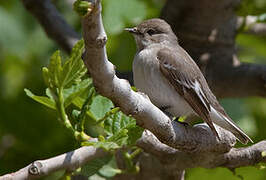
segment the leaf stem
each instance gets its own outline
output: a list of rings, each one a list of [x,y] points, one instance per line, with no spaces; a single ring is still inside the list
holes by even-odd
[[[64,89],[60,88],[58,90],[58,99],[56,103],[57,104],[57,108],[59,115],[59,117],[64,126],[71,131],[71,132],[75,138],[76,139],[79,141],[81,140],[83,136],[79,133],[81,132],[75,131],[75,130],[72,125],[68,118],[68,117],[65,111],[64,104],[63,90]]]
[[[142,152],[142,149],[140,148],[138,148],[130,154],[130,159],[133,160],[136,156]]]
[[[101,123],[106,120],[106,119],[112,115],[117,113],[120,109],[119,107],[116,107],[114,108],[109,111],[105,113],[104,117],[103,117],[96,122],[96,125]]]
[[[85,116],[87,111],[88,111],[92,101],[92,98],[95,94],[95,89],[93,88],[92,87],[89,93],[88,97],[83,104],[81,110],[80,114],[78,116],[78,126],[77,130],[81,132],[84,132]]]

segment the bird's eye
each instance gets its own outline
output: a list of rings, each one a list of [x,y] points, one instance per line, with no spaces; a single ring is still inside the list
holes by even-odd
[[[154,35],[156,33],[154,29],[150,29],[146,32],[151,36]]]

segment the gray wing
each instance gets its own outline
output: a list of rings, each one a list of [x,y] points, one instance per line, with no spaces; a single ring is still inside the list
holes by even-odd
[[[191,107],[194,111],[196,113],[207,123],[215,135],[219,138],[218,134],[211,120],[210,115],[210,103],[208,99],[202,89],[201,80],[202,76],[201,72],[197,66],[193,61],[186,53],[182,51],[176,52],[179,49],[170,49],[166,48],[159,51],[157,55],[158,60],[160,65],[160,71],[172,85],[177,92],[182,96]]]

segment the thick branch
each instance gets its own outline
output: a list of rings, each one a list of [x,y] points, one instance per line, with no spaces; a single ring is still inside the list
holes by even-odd
[[[163,176],[161,179],[174,179],[172,178],[180,179],[184,178],[184,172],[182,169],[197,167],[213,168],[218,167],[226,167],[231,169],[246,166],[254,165],[260,162],[266,162],[266,157],[262,157],[262,152],[266,152],[266,141],[262,141],[249,147],[243,148],[232,148],[228,153],[206,152],[184,152],[170,147],[160,142],[153,134],[146,130],[143,134],[142,138],[138,140],[137,145],[153,156],[142,154],[139,159],[141,168],[140,174],[132,175],[123,174],[118,176],[117,179],[127,179],[131,176],[131,179],[146,179],[153,176],[146,171],[150,172],[154,171],[154,167],[149,166],[152,164],[156,164],[159,168],[157,173],[153,173],[154,177]],[[76,150],[45,160],[38,160],[23,168],[16,172],[5,175],[0,177],[0,180],[13,179],[36,179],[50,174],[59,170],[64,170],[71,172],[92,160],[109,154],[101,149],[97,149],[91,146],[89,147],[83,147]],[[163,169],[166,174],[159,173]],[[161,160],[158,163],[156,159]]]
[[[134,162],[135,162],[139,165],[140,169],[141,170],[137,173],[125,173],[119,174],[115,176],[114,180],[145,180],[149,179],[154,180],[152,179],[163,180],[183,180],[185,171],[183,170],[176,169],[176,165],[168,166],[170,165],[163,162],[162,162],[155,156],[149,153],[143,152],[136,157],[135,156]],[[117,162],[118,167],[122,170],[126,168],[126,164],[124,160],[122,159],[120,154],[120,156],[116,156],[116,159],[120,159],[123,161],[117,161],[118,163]],[[119,155],[119,153],[116,154]]]
[[[80,35],[74,31],[72,27],[67,24],[67,23],[61,15],[50,1],[51,0],[22,0],[23,3],[26,9],[35,17],[36,17],[39,22],[42,26],[46,33],[47,33],[48,37],[57,42],[58,45],[63,48],[66,52],[70,53],[73,46],[76,42],[76,41],[80,39]]]
[[[105,45],[107,38],[103,27],[101,15],[100,4],[98,4],[93,10],[91,14],[82,19],[83,30],[84,34],[83,35],[85,43],[85,52],[84,61],[92,78],[97,91],[101,94],[111,99],[116,105],[120,107],[123,112],[136,118],[139,125],[149,130],[162,142],[174,148],[191,151],[191,150],[198,151],[220,151],[224,152],[229,150],[235,143],[235,139],[233,135],[227,131],[226,131],[221,128],[217,127],[222,141],[217,140],[213,135],[209,128],[205,125],[199,125],[192,127],[187,126],[171,121],[168,117],[149,101],[148,97],[142,94],[143,93],[134,92],[127,81],[119,78],[115,75],[114,66],[108,61],[106,53]]]
[[[262,156],[262,152],[266,152],[266,141],[262,141],[260,142],[255,144],[249,147],[243,148],[234,148],[230,151],[221,157],[222,160],[221,161],[217,161],[220,167],[221,166],[231,168],[236,168],[246,166],[251,166],[255,165],[260,162],[262,162],[266,163],[266,157],[264,156]]]
[[[164,165],[172,168],[172,170],[177,170],[198,167],[212,168],[221,167],[226,167],[231,169],[246,166],[252,166],[260,162],[266,162],[266,157],[262,157],[262,152],[266,152],[266,141],[262,141],[258,143],[248,147],[242,148],[233,148],[228,152],[224,153],[208,152],[184,152],[170,147],[160,142],[153,134],[147,131],[143,133],[142,138],[138,140],[137,145],[142,148],[145,152],[149,153],[159,159]]]
[[[234,135],[218,127],[216,127],[221,138],[221,141],[217,141],[208,127],[204,124],[197,125],[193,127],[185,126],[175,122],[171,122],[168,117],[152,104],[146,96],[140,93],[132,91],[127,81],[117,78],[115,74],[113,65],[108,61],[105,48],[105,45],[107,38],[102,24],[100,4],[97,4],[91,14],[86,17],[82,20],[85,44],[85,52],[84,61],[93,79],[94,84],[99,93],[111,99],[124,113],[129,114],[136,118],[138,124],[143,127],[151,131],[150,135],[151,139],[147,136],[142,138],[138,144],[143,149],[159,158],[161,161],[165,162],[170,166],[174,166],[180,170],[198,166],[210,168],[217,166],[215,163],[218,157],[225,157],[217,162],[220,162],[229,156],[225,155],[229,151],[231,154],[231,148],[235,143]],[[252,157],[253,151],[248,154]],[[247,152],[245,149],[241,152]]]
[[[209,74],[210,77],[213,75],[216,78],[210,78],[208,79],[214,81],[212,82],[218,81],[220,86],[213,86],[212,88],[216,93],[217,97],[238,97],[255,96],[253,95],[259,96],[266,97],[266,65],[262,65],[250,63],[239,63],[235,57],[235,64],[231,65],[222,63],[212,64],[211,66],[212,70],[212,74]]]
[[[219,142],[213,135],[208,126],[202,124],[192,127],[173,122],[163,113],[158,108],[154,106],[144,94],[132,91],[127,81],[120,79],[116,77],[113,65],[108,61],[106,53],[105,45],[107,38],[102,23],[100,1],[96,0],[96,4],[91,14],[86,17],[82,20],[86,49],[84,61],[94,81],[94,85],[101,94],[111,99],[116,105],[121,107],[122,111],[135,117],[139,125],[151,131],[152,133],[145,132],[142,138],[138,142],[138,146],[157,157],[164,163],[164,167],[171,169],[176,169],[181,178],[183,178],[183,169],[200,166],[209,168],[221,166],[233,168],[241,166],[253,165],[259,162],[265,162],[265,158],[261,156],[261,152],[266,150],[265,140],[250,147],[241,149],[232,149],[235,143],[235,138],[231,133],[220,128],[216,127],[221,138]],[[84,147],[74,151],[43,161],[37,161],[15,173],[4,176],[0,178],[6,178],[15,176],[21,179],[38,177],[62,169],[72,170],[95,158],[103,156],[107,153],[92,147]],[[235,64],[235,68],[242,68],[246,70],[244,65]],[[33,174],[37,172],[36,176],[30,175],[29,172]],[[33,164],[35,168],[31,168]]]
[[[73,28],[68,24],[67,23],[60,13],[60,12],[57,11],[56,7],[52,4],[50,0],[22,0],[23,3],[26,9],[35,17],[36,17],[39,22],[42,26],[49,38],[57,43],[59,47],[60,47],[69,54],[70,54],[71,50],[74,45],[81,37],[77,32],[75,32]],[[130,83],[132,86],[133,84],[132,72],[121,72],[117,71],[117,74],[119,78],[127,79]],[[73,4],[74,0],[70,0],[66,2],[70,3],[68,4]]]
[[[71,172],[92,160],[107,155],[107,154],[108,153],[101,149],[97,149],[91,146],[87,147],[82,147],[76,150],[45,160],[40,160],[36,161],[25,167],[16,172],[5,175],[0,177],[0,180],[15,179],[23,180],[36,179],[50,174],[56,171],[61,170],[66,170],[67,172]]]

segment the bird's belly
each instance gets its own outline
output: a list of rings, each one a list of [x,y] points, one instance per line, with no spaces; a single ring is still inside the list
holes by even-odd
[[[193,111],[185,100],[178,93],[161,73],[159,69],[159,65],[157,66],[144,61],[140,61],[142,62],[137,62],[142,64],[137,64],[134,61],[133,71],[134,79],[134,83],[137,88],[138,89],[142,92],[148,95],[153,104],[160,108],[161,107],[170,107],[165,110],[174,116],[178,117],[179,116],[188,115],[192,113],[193,113]]]

